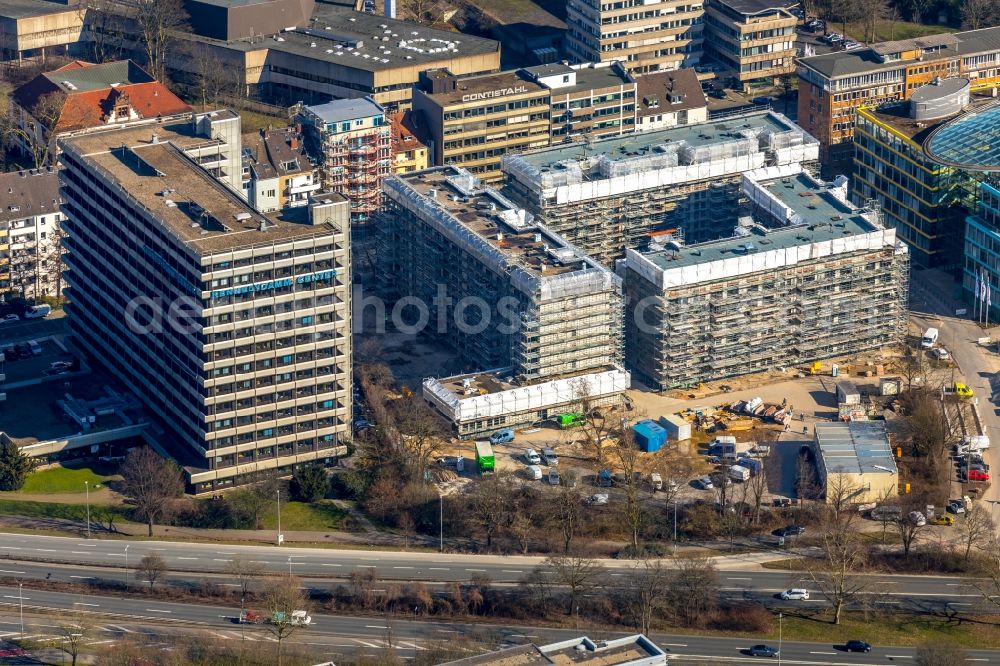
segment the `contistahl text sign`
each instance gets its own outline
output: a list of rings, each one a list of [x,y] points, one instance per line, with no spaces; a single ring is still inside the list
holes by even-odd
[[[462,96],[461,101],[467,102],[499,97],[520,93],[527,92],[527,86],[516,86],[489,91],[467,94]]]

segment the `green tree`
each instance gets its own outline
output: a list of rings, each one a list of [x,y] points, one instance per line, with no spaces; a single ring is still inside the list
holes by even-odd
[[[0,491],[15,491],[22,488],[33,466],[32,460],[25,454],[9,439],[4,439],[0,444]]]
[[[316,463],[299,467],[294,471],[289,488],[292,499],[303,502],[311,503],[324,498],[329,487],[329,481],[325,469]]]

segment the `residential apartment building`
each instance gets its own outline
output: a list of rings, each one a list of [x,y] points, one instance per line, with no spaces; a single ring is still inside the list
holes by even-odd
[[[313,162],[306,150],[300,126],[267,130],[263,129],[256,133],[244,134],[242,138],[243,180],[243,193],[248,202],[262,213],[269,213],[287,207],[307,206],[311,194],[321,189],[321,179],[318,167]]]
[[[773,85],[781,78],[795,72],[797,17],[789,11],[800,2],[788,0],[708,0],[705,9],[705,52],[717,61],[747,89],[756,84]]]
[[[11,96],[10,110],[13,122],[21,131],[13,135],[23,153],[39,162],[55,162],[56,155],[55,138],[61,134],[104,125],[115,125],[191,111],[190,107],[176,96],[163,84],[155,80],[132,61],[124,60],[99,64],[75,61],[53,71],[41,74],[14,90]]]
[[[391,128],[382,106],[370,98],[337,100],[316,106],[306,107],[299,112],[309,149],[321,165],[324,189],[344,194],[351,203],[351,220],[353,224],[364,224],[380,208],[382,201],[382,180],[392,173]]]
[[[855,152],[851,199],[860,206],[874,200],[882,211],[884,225],[896,228],[898,237],[909,245],[913,264],[922,267],[961,267],[965,219],[973,204],[975,191],[968,174],[962,169],[941,163],[925,152],[925,140],[939,127],[953,119],[969,106],[971,100],[978,99],[977,106],[994,102],[992,97],[970,96],[970,82],[967,78],[957,77],[928,84],[914,91],[909,100],[884,104],[876,108],[858,108],[854,137]]]
[[[653,2],[646,0],[568,0],[566,7],[567,39],[566,46],[571,59],[581,63],[620,60],[630,72],[643,73],[693,66],[700,60],[703,44],[703,19],[704,9],[702,0],[669,0]]]
[[[62,249],[60,244],[62,213],[58,174],[51,168],[0,174],[0,292],[11,292],[30,298],[59,295],[62,287]]]
[[[636,77],[636,118],[635,129],[639,132],[653,131],[677,126],[703,123],[708,120],[707,102],[694,69],[686,68],[662,73],[650,74]]]
[[[455,77],[446,72],[427,72],[422,81],[422,88],[414,91],[413,110],[421,114],[435,165],[456,164],[468,170],[486,183],[502,180],[501,161],[504,155],[566,142],[585,136],[599,138],[633,133],[641,121],[645,127],[658,123],[664,126],[697,122],[705,120],[707,104],[692,70],[682,70],[632,77],[618,61],[577,65],[549,64],[475,77]],[[637,99],[641,87],[646,100],[641,105]]]
[[[438,167],[385,180],[386,213],[380,252],[382,289],[389,307],[404,298],[421,302],[431,324],[424,329],[448,343],[470,370],[510,369],[508,374],[521,384],[592,372],[603,372],[621,363],[621,284],[617,276],[532,219],[531,215],[491,188],[485,187],[468,171],[455,167]]]
[[[909,254],[892,229],[883,228],[874,212],[849,205],[845,179],[832,186],[816,180],[795,164],[779,167],[768,166],[744,174],[741,193],[747,202],[736,217],[736,233],[728,238],[690,245],[675,241],[641,250],[628,249],[622,270],[626,296],[626,365],[648,385],[664,390],[749,374],[807,365],[817,360],[861,354],[901,342],[905,333],[907,317]]]
[[[389,116],[391,132],[392,171],[397,174],[401,174],[426,169],[429,165],[428,147],[417,137],[419,119],[417,114],[412,111],[399,111]]]
[[[640,248],[678,238],[694,244],[732,234],[743,171],[769,166],[790,165],[816,165],[819,143],[781,114],[761,111],[722,120],[589,142],[569,144],[503,157],[502,168],[506,176],[503,193],[569,242],[608,267],[625,256],[626,248]]]
[[[146,435],[183,464],[190,487],[200,493],[227,487],[269,469],[287,470],[302,463],[329,460],[343,452],[342,441],[350,437],[351,393],[351,276],[348,202],[335,193],[316,193],[308,205],[265,216],[250,206],[238,193],[189,157],[204,141],[186,115],[126,128],[93,131],[62,139],[64,203],[70,305],[68,315],[77,344],[135,394],[158,426]]]
[[[972,90],[996,86],[1000,81],[1000,26],[978,30],[873,44],[869,47],[809,57],[799,59],[797,71],[799,79],[798,123],[821,142],[824,174],[849,173],[854,151],[852,143],[858,107],[873,107],[892,101],[908,99],[915,90],[937,78],[964,77],[969,79]]]

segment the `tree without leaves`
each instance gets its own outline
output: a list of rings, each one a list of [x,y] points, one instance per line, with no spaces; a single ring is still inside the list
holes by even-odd
[[[134,18],[139,29],[139,35],[150,75],[160,82],[166,82],[166,62],[174,40],[173,33],[186,27],[189,17],[182,0],[134,0],[135,8]]]
[[[640,532],[648,515],[640,497],[640,486],[643,473],[643,458],[634,436],[634,431],[623,422],[615,434],[617,442],[613,448],[611,456],[615,464],[620,468],[624,478],[624,501],[619,504],[622,520],[629,531],[633,556],[638,556]]]
[[[273,507],[277,506],[278,497],[277,493],[280,487],[277,477],[272,475],[252,485],[239,488],[227,494],[227,500],[236,511],[242,514],[251,522],[254,529],[261,529],[263,516]]]
[[[400,17],[423,25],[432,26],[442,21],[448,9],[448,5],[441,0],[400,0],[399,5]]]
[[[620,428],[620,417],[608,408],[603,410],[597,408],[593,396],[593,390],[589,381],[585,378],[572,380],[573,400],[576,404],[575,410],[582,416],[582,422],[579,428],[584,438],[582,443],[599,470],[605,466],[605,445],[613,437],[616,430]]]
[[[903,557],[909,557],[912,547],[920,533],[926,528],[926,522],[922,525],[910,517],[910,512],[919,511],[918,505],[914,501],[903,505],[901,513],[895,521],[896,528],[903,548]]]
[[[86,36],[84,41],[89,47],[91,55],[95,63],[102,63],[121,59],[125,39],[124,20],[117,0],[81,0],[77,6],[77,11],[84,25]]]
[[[34,466],[34,462],[12,441],[4,438],[0,443],[0,491],[15,491],[21,489]]]
[[[312,503],[324,498],[329,488],[329,478],[324,468],[318,464],[307,464],[299,467],[294,470],[289,487],[290,495],[293,500],[308,503]]]
[[[80,612],[72,612],[67,616],[60,616],[56,623],[55,637],[47,645],[63,653],[71,659],[71,666],[76,666],[84,650],[84,646],[94,640],[97,631],[90,616]]]
[[[153,536],[153,526],[156,520],[167,511],[169,502],[182,494],[184,487],[182,473],[175,463],[162,458],[147,446],[130,449],[120,471],[123,478],[122,492],[135,505],[137,516],[146,521],[148,528],[148,536]]]
[[[432,460],[441,450],[446,441],[442,420],[422,398],[416,395],[395,401],[393,412],[395,416],[394,420],[401,437],[401,444],[409,453],[408,458],[413,469],[414,478],[422,479]]]
[[[0,143],[9,148],[18,147],[26,150],[34,163],[35,168],[40,168],[48,162],[54,147],[54,129],[58,123],[68,94],[61,91],[54,91],[39,97],[34,104],[26,110],[35,121],[28,121],[28,127],[20,127],[11,110],[9,98],[0,95]],[[87,124],[97,124],[88,122],[92,119],[88,118],[81,121]]]
[[[578,602],[583,594],[596,587],[605,570],[603,566],[593,559],[579,556],[551,556],[543,562],[542,568],[552,569],[552,578],[559,584],[567,588],[569,605],[567,614],[572,615],[578,607]]]
[[[235,556],[226,564],[226,572],[237,580],[240,588],[241,598],[245,598],[251,591],[252,586],[255,581],[262,576],[265,570],[264,565],[257,561],[251,560],[242,556]]]
[[[277,657],[277,665],[281,666],[283,658],[282,647],[283,641],[293,634],[300,625],[293,624],[293,612],[305,608],[307,601],[301,590],[301,580],[294,576],[283,576],[268,579],[264,585],[263,596],[265,607],[270,615],[270,620],[266,626],[276,639]]]
[[[843,609],[865,591],[869,583],[868,579],[859,575],[863,572],[867,556],[856,525],[859,515],[851,504],[858,493],[858,487],[845,481],[840,477],[834,477],[827,485],[827,504],[824,510],[821,543],[822,555],[810,565],[807,571],[808,577],[831,606],[834,624],[839,624]]]
[[[667,609],[668,597],[664,594],[672,575],[659,560],[646,560],[631,571],[618,586],[617,595],[620,607],[634,628],[640,633],[648,636],[652,628],[653,620]]]
[[[959,525],[959,532],[965,547],[964,554],[964,561],[968,564],[973,547],[981,549],[988,547],[995,532],[995,528],[989,510],[976,503],[965,515],[965,520]]]
[[[563,554],[569,554],[572,541],[578,531],[582,516],[582,499],[580,493],[572,488],[564,485],[559,491],[552,505],[552,512],[553,518],[559,528],[563,541]]]
[[[668,607],[672,608],[682,622],[688,626],[694,626],[704,621],[715,607],[720,588],[718,575],[714,563],[707,557],[687,557],[673,559],[673,570],[665,592],[668,602]]]
[[[163,557],[157,552],[148,552],[140,560],[136,568],[138,572],[145,576],[151,590],[154,588],[155,582],[167,572],[167,564]]]
[[[962,27],[968,30],[975,30],[995,25],[1000,23],[1000,3],[996,0],[964,0],[962,4]]]
[[[493,538],[507,523],[514,506],[514,485],[511,478],[503,472],[497,472],[480,482],[471,493],[470,501],[472,514],[486,535],[486,548],[488,552],[492,547]]]

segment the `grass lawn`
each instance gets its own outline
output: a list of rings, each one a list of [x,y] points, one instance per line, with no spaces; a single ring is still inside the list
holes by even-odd
[[[337,507],[331,501],[322,501],[312,504],[297,502],[281,503],[281,522],[282,530],[319,531],[343,529],[344,519],[348,516],[347,512]],[[261,520],[265,529],[275,529],[277,525],[277,515],[272,512]]]
[[[277,128],[286,127],[289,123],[289,119],[286,117],[273,116],[248,110],[237,110],[241,118],[242,130],[243,133],[255,133],[270,126]]]
[[[905,21],[898,21],[892,22],[885,20],[881,20],[876,23],[875,36],[875,42],[907,39],[935,34],[954,32],[956,30],[948,26],[919,24]],[[863,41],[865,36],[865,27],[860,23],[852,23],[848,22],[846,33],[858,41]],[[830,21],[828,25],[828,31],[840,31],[843,27],[843,23]]]
[[[9,499],[10,495],[0,499],[0,514],[52,519],[60,519],[80,521],[86,521],[86,503],[74,504],[56,503],[33,501],[24,501]],[[113,512],[118,519],[124,521],[127,517],[122,507],[104,504],[91,504],[91,518],[95,521],[102,520],[109,510]]]
[[[784,639],[825,643],[833,645],[842,644],[849,639],[863,639],[877,646],[896,645],[919,645],[927,642],[937,645],[946,645],[952,643],[974,649],[986,649],[1000,645],[1000,626],[992,623],[958,622],[930,615],[873,612],[866,620],[861,613],[844,613],[841,625],[831,625],[828,620],[831,613],[827,612],[812,618],[785,614],[782,626]],[[777,639],[778,628],[776,624],[770,639]]]
[[[99,485],[103,486],[112,476],[109,472],[113,471],[106,466],[98,464],[84,464],[79,466],[62,466],[36,471],[30,474],[23,488],[18,492],[28,494],[40,494],[73,493],[85,494],[85,482],[89,482],[90,489],[93,490]]]

